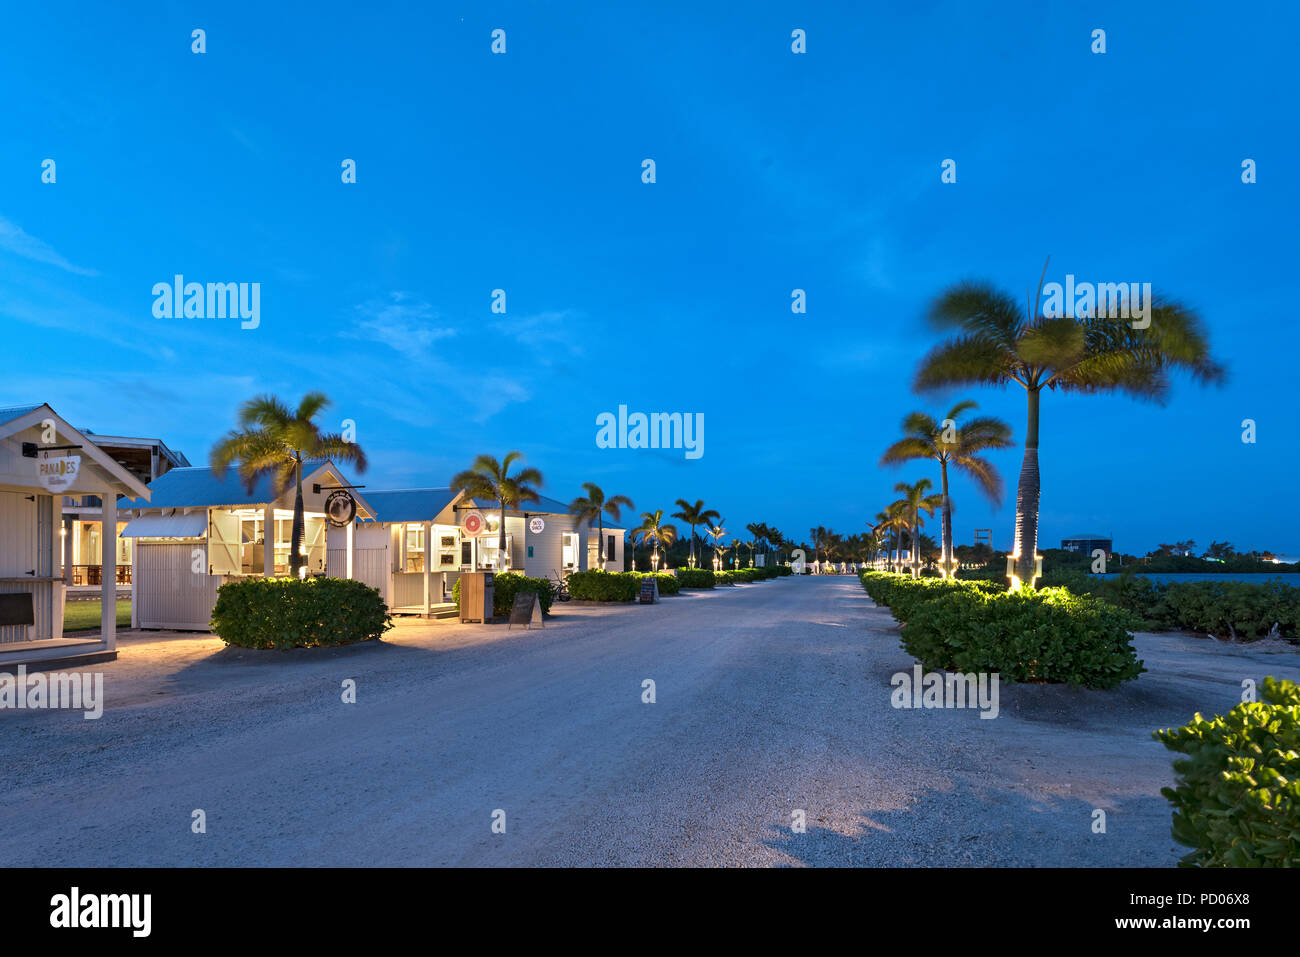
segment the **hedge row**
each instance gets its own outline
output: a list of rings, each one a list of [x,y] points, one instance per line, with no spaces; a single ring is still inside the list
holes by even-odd
[[[638,599],[642,579],[653,577],[658,581],[660,596],[677,595],[682,588],[711,588],[718,584],[750,583],[776,577],[781,573],[774,567],[714,571],[703,569],[677,569],[676,573],[609,572],[594,570],[576,572],[570,575],[568,581],[569,593],[573,599],[591,601],[629,602]]]
[[[676,595],[682,587],[675,576],[667,573],[609,572],[599,570],[577,571],[568,577],[569,596],[577,600],[596,601],[629,602],[638,599],[642,580],[648,577],[656,578],[660,595]]]
[[[916,578],[895,573],[867,571],[860,574],[863,587],[877,605],[888,607],[897,621],[906,622],[917,605],[943,594],[959,590],[976,591],[987,595],[1005,591],[1006,587],[990,581],[969,581],[928,577]]]
[[[1227,715],[1207,720],[1198,713],[1187,726],[1152,732],[1168,748],[1187,756],[1173,762],[1180,779],[1175,789],[1163,788],[1162,793],[1174,805],[1171,834],[1180,843],[1194,849],[1181,860],[1181,866],[1294,867],[1300,860],[1300,688],[1295,683],[1266,677],[1262,685],[1263,701],[1236,705]]]
[[[377,590],[355,580],[322,577],[296,578],[258,578],[230,580],[219,587],[210,625],[213,631],[229,645],[257,649],[282,649],[341,645],[380,638],[392,625],[388,608]]]

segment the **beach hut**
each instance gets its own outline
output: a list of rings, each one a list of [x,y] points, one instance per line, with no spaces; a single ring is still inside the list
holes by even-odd
[[[498,555],[500,508],[494,501],[473,499],[447,488],[415,488],[391,490],[367,490],[367,501],[374,513],[374,522],[357,521],[351,531],[354,544],[353,572],[347,572],[344,559],[345,528],[328,529],[328,574],[356,578],[378,589],[395,614],[453,615],[452,591],[459,575],[475,570],[508,571],[558,580],[570,572],[598,567],[599,526],[585,523],[568,514],[566,504],[546,497],[506,511],[506,555]],[[623,569],[623,528],[605,516],[606,569]]]
[[[117,503],[119,495],[129,495],[146,504],[151,491],[143,482],[96,445],[90,436],[70,426],[49,405],[0,409],[0,668],[34,661],[87,663],[116,657],[116,582],[114,576],[104,575],[100,592],[102,601],[101,628],[97,637],[74,639],[62,637],[65,593],[59,528],[64,496],[95,495],[101,499],[100,563],[114,566],[117,556]]]
[[[269,476],[262,476],[249,491],[234,468],[221,477],[208,467],[171,468],[151,485],[149,497],[123,501],[117,506],[131,516],[121,534],[134,540],[131,582],[133,628],[207,631],[219,586],[227,580],[247,576],[283,576],[289,574],[292,523],[296,490],[293,485],[277,496]],[[304,532],[301,548],[309,575],[327,571],[327,526],[338,522],[343,532],[343,573],[348,578],[354,565],[355,541],[353,515],[373,520],[374,512],[363,496],[332,462],[324,461],[303,464]]]

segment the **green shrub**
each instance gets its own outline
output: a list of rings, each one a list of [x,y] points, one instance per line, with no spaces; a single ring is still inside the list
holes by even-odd
[[[1152,732],[1169,749],[1187,756],[1173,762],[1180,779],[1176,788],[1162,788],[1162,794],[1174,805],[1171,834],[1177,842],[1194,849],[1180,860],[1180,866],[1289,867],[1300,865],[1300,688],[1295,683],[1266,677],[1262,686],[1263,701],[1236,705],[1227,715],[1207,720],[1198,713],[1186,726]]]
[[[573,572],[568,579],[568,587],[571,597],[577,600],[598,601],[617,601],[626,602],[635,600],[639,592],[641,576],[635,572],[608,572],[599,570]]]
[[[548,615],[558,589],[551,579],[539,577],[529,577],[519,573],[505,572],[493,575],[493,616],[498,617],[509,616],[516,595],[522,592],[533,592],[539,595],[539,604],[544,615]],[[460,577],[453,584],[452,599],[459,610],[460,604]]]
[[[640,579],[654,577],[657,581],[660,596],[668,596],[677,595],[682,587],[678,577],[666,572],[650,573],[633,572]],[[640,586],[638,582],[638,596]]]
[[[787,565],[776,566],[777,574],[781,577],[791,576],[793,573],[793,569]]]
[[[991,594],[975,589],[958,588],[916,605],[902,630],[903,648],[928,669],[949,669],[961,672],[998,672],[1004,681],[1056,682],[1093,688],[1109,688],[1134,678],[1145,670],[1136,655],[1127,630],[1131,616],[1104,601],[1058,589],[1003,591]]]
[[[340,645],[380,638],[392,625],[387,606],[377,590],[355,580],[320,577],[300,578],[258,578],[230,580],[219,587],[210,625],[213,631],[228,645],[257,649],[281,649]]]
[[[681,588],[693,588],[710,589],[715,586],[715,575],[712,570],[704,569],[687,569],[678,570],[678,582]]]

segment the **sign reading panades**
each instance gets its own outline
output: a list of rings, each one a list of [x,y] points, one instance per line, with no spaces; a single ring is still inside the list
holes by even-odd
[[[70,456],[50,457],[49,452],[45,452],[36,460],[37,476],[43,488],[53,493],[61,493],[71,488],[78,476],[81,456]]]
[[[542,533],[545,527],[545,523],[542,517],[538,516],[531,517],[529,524],[529,529],[531,533],[536,534]]]
[[[482,514],[476,511],[471,511],[465,515],[462,521],[462,529],[465,534],[470,537],[476,537],[484,531],[485,522]]]

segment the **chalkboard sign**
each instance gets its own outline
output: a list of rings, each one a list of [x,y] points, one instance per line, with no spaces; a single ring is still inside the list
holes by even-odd
[[[515,624],[521,624],[528,628],[534,624],[543,626],[541,607],[536,592],[519,592],[515,596],[511,611],[508,629]]]
[[[659,594],[657,580],[651,577],[642,578],[639,599],[640,603],[645,604],[656,603],[659,599]]]
[[[27,625],[34,625],[34,598],[32,593],[0,594],[0,626]]]

